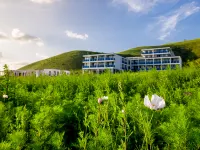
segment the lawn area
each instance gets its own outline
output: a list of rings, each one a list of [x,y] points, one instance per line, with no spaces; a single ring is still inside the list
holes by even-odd
[[[13,149],[30,149],[41,150],[45,149],[62,150],[78,149],[97,150],[114,150],[165,149],[181,150],[192,149],[200,149],[200,143],[200,68],[191,67],[187,67],[180,70],[155,71],[145,72],[137,72],[135,73],[127,72],[115,74],[107,73],[99,75],[91,74],[75,75],[64,75],[56,77],[41,76],[37,78],[33,76],[25,77],[13,77],[5,76],[0,79],[0,95],[7,94],[9,98],[4,98],[0,97],[0,149],[6,150]],[[151,94],[156,94],[165,100],[166,106],[160,110],[152,110],[144,106],[144,99],[145,95],[153,96]],[[108,99],[99,104],[97,98],[108,95]]]

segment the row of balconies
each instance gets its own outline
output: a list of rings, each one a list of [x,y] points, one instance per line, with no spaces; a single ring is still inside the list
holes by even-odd
[[[102,58],[94,59],[96,58],[92,58],[88,59],[84,59],[83,61],[98,61],[111,60],[115,60],[115,58]]]
[[[158,50],[160,51],[156,51],[152,52],[154,51],[148,51],[150,52],[147,51],[141,53],[143,54],[156,54],[165,53],[169,53],[169,51],[167,50]]]
[[[142,67],[144,68],[132,68],[132,70],[138,70],[136,71],[144,70],[148,70],[146,71],[151,70],[155,69],[154,68]],[[166,70],[168,68],[166,67],[155,67],[156,70]],[[170,66],[171,69],[177,68],[174,66]]]
[[[139,64],[161,64],[161,61],[155,61],[153,62],[137,62],[131,63],[132,65]],[[180,63],[180,61],[178,60],[176,61],[170,61],[172,62],[168,61],[162,61],[162,64],[173,63]]]
[[[83,66],[83,68],[96,68],[109,67],[115,67],[115,65],[104,65],[106,66],[102,65],[94,65],[90,66]]]

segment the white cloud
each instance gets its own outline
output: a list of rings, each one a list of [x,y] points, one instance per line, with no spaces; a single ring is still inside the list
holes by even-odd
[[[10,70],[15,70],[27,65],[31,63],[27,61],[12,61],[8,59],[1,59],[0,62],[1,62],[0,65],[0,71],[4,70],[3,69],[3,67],[6,63],[7,64]]]
[[[181,21],[185,19],[195,13],[199,12],[200,11],[200,7],[199,5],[198,7],[196,2],[193,2],[182,5],[179,9],[178,9],[171,12],[163,16],[159,16],[157,19],[156,23],[152,26],[152,29],[156,31],[157,30],[158,30],[159,38],[157,39],[164,40],[170,36],[173,31],[176,31],[177,24]]]
[[[12,38],[15,40],[20,42],[21,44],[29,42],[27,43],[29,43],[33,42],[37,44],[39,46],[43,46],[44,44],[40,38],[30,35],[26,34],[22,32],[18,29],[13,29],[12,32]]]
[[[85,40],[89,37],[88,36],[87,34],[81,34],[75,33],[71,31],[68,30],[65,32],[68,37],[73,38],[84,40]]]
[[[158,4],[161,3],[165,3],[176,2],[180,0],[113,0],[113,3],[122,4],[128,6],[128,10],[131,11],[135,12],[136,13],[141,13],[139,12],[146,13],[147,13],[154,7]]]
[[[45,56],[38,53],[36,53],[36,57],[43,59],[45,59],[49,58],[49,56]]]
[[[31,2],[41,4],[50,4],[59,0],[30,0]]]

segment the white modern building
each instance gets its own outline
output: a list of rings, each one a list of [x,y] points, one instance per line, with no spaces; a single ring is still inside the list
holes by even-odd
[[[53,76],[57,76],[61,74],[66,74],[66,75],[70,74],[70,71],[66,70],[52,69],[45,69],[41,70],[10,70],[10,73],[14,75],[15,76],[26,76],[35,75],[37,77],[42,75]],[[0,76],[4,75],[4,73],[2,70],[0,73]]]
[[[180,66],[178,67],[182,68],[182,60],[180,56],[175,56],[171,48],[169,47],[164,47],[160,48],[144,49],[141,50],[141,57],[128,57],[128,58],[131,62],[131,70],[134,71],[146,70],[150,70],[154,68],[157,70],[166,70],[168,66],[172,69],[174,69],[176,66]]]
[[[104,72],[107,69],[111,70],[111,72],[113,72],[123,70],[122,65],[123,64],[122,61],[124,58],[122,56],[112,53],[114,54],[98,54],[88,55],[84,55],[83,64],[82,68],[83,72],[90,71],[88,72],[100,73]]]
[[[123,57],[119,55],[115,54],[104,54],[88,55],[84,55],[83,63],[83,67],[82,68],[83,72],[87,71],[92,72],[100,73],[104,71],[106,69],[111,69],[112,72],[126,70],[137,71],[146,70],[150,70],[154,68],[157,70],[163,70],[167,69],[168,66],[173,69],[174,68],[178,65],[181,69],[182,67],[182,60],[180,56],[175,56],[171,48],[169,47],[161,47],[163,48],[159,48],[143,49],[141,51],[141,57]]]
[[[37,70],[35,71],[36,77],[40,76],[41,75],[53,76],[57,76],[62,74],[66,74],[66,75],[70,74],[70,71],[66,70],[52,69],[45,69],[43,70]]]

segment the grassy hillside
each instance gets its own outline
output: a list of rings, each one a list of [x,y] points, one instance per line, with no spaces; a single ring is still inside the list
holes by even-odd
[[[72,70],[70,69],[76,70],[81,69],[82,63],[82,56],[86,54],[90,54],[97,53],[97,52],[88,51],[74,50],[76,51],[71,51],[43,60],[30,64],[20,69],[26,70],[31,69],[37,69],[52,68],[63,69]],[[152,48],[168,46],[171,47],[175,54],[181,56],[183,60],[183,62],[198,60],[197,62],[200,62],[198,59],[200,58],[200,39],[195,39],[193,40],[189,40],[181,42],[172,43],[168,43],[163,45],[152,46],[148,46],[138,47],[123,51],[118,53],[119,54],[123,56],[140,56],[140,50],[144,48]]]
[[[20,70],[38,69],[45,69],[43,68],[50,69],[60,69],[69,70],[74,69],[72,70],[81,69],[82,65],[82,56],[88,54],[95,54],[98,52],[84,51],[79,50],[75,50],[73,51],[68,52],[58,55],[57,55],[53,57],[33,63],[19,69]]]

